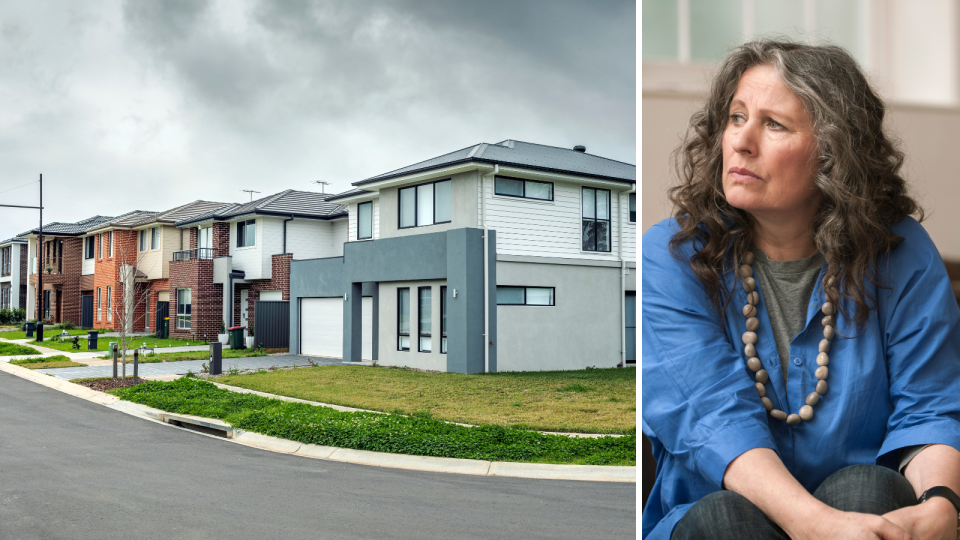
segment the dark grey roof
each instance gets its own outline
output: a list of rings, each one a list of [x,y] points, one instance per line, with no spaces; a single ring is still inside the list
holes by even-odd
[[[135,211],[111,220],[100,225],[99,228],[130,227],[134,226],[148,219],[157,214],[157,212],[149,211]]]
[[[213,219],[219,221],[228,220],[242,215],[253,214],[304,217],[319,219],[329,219],[346,215],[347,206],[326,202],[333,195],[320,193],[290,190],[285,191],[246,203],[235,203],[176,222],[176,226],[181,227]]]
[[[328,197],[327,201],[332,201],[337,200],[356,195],[366,193],[375,193],[370,191],[356,188],[337,194]]]
[[[13,243],[24,243],[28,242],[24,239],[16,237],[1,241],[0,245],[12,244]]]
[[[424,171],[473,161],[483,163],[507,165],[546,171],[575,174],[590,177],[636,183],[636,165],[617,161],[569,149],[511,140],[507,140],[494,144],[482,143],[353,183],[357,186]]]
[[[110,216],[95,216],[75,223],[69,223],[55,222],[43,225],[43,231],[45,235],[70,236],[80,236],[84,234],[88,231],[98,227],[114,218]],[[20,237],[31,235],[39,233],[39,227],[27,231],[18,235]]]

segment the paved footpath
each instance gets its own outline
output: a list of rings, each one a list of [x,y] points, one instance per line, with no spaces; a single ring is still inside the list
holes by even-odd
[[[280,367],[301,366],[309,365],[307,358],[295,355],[269,356],[222,359],[222,368],[225,373],[231,369],[267,369],[274,366]],[[183,375],[190,371],[197,373],[201,372],[203,364],[209,365],[209,360],[193,360],[186,361],[151,363],[140,364],[138,368],[138,375],[144,377],[168,375]],[[106,365],[95,365],[72,368],[40,369],[34,371],[51,375],[63,380],[69,380],[81,378],[103,377],[112,376],[113,371],[112,362]],[[314,363],[322,365],[342,364],[341,359],[313,358]],[[133,369],[132,357],[128,357],[126,372],[128,376],[132,376]],[[123,366],[118,364],[118,373],[122,373]]]

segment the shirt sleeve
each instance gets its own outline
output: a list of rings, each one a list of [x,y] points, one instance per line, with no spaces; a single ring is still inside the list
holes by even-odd
[[[911,219],[896,233],[906,238],[891,254],[887,274],[880,274],[888,289],[881,289],[878,313],[882,326],[893,411],[887,423],[887,434],[878,455],[878,461],[887,454],[912,445],[945,444],[960,450],[960,312],[941,258],[934,245],[920,225]]]
[[[668,251],[671,228],[662,223],[650,229],[644,236],[642,250],[642,419],[668,453],[677,459],[689,470],[696,471],[720,488],[728,464],[744,452],[754,448],[777,449],[766,419],[767,414],[742,359],[726,334],[718,313],[689,264],[689,248],[679,260]]]

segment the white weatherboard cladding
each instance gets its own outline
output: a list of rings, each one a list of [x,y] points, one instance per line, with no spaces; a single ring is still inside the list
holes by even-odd
[[[254,246],[238,248],[237,243],[237,221],[230,222],[230,254],[232,257],[232,266],[233,270],[239,270],[245,272],[245,279],[262,279],[262,262],[263,258],[262,253],[263,244],[262,239],[262,225],[263,219],[256,219],[256,240]]]
[[[348,241],[348,219],[339,219],[331,222],[333,229],[333,256],[343,256],[343,244]]]
[[[333,298],[302,298],[300,309],[300,340],[300,354],[342,358],[343,352],[343,296]],[[362,298],[362,330],[363,334],[362,347],[362,359],[367,360],[372,359],[372,298]]]
[[[161,273],[160,278],[169,278],[169,266],[173,252],[177,251],[181,249],[181,230],[169,225],[165,225],[161,227],[161,239],[160,243],[162,252],[161,254],[162,264]],[[153,275],[149,275],[150,279],[155,279]]]
[[[164,237],[169,236],[162,226],[156,225],[159,235],[157,249],[151,249],[151,242],[153,226],[144,229],[146,232],[146,251],[139,251],[139,240],[140,230],[137,230],[137,250],[135,254],[128,255],[120,252],[120,257],[126,257],[125,263],[135,265],[137,270],[147,275],[147,279],[158,279],[162,277],[164,265],[163,249]]]
[[[282,290],[276,290],[274,291],[261,291],[259,295],[259,301],[282,301]]]
[[[582,222],[581,201],[581,185],[563,182],[554,182],[554,201],[539,201],[520,198],[493,195],[494,183],[493,178],[487,178],[483,185],[485,195],[487,227],[496,230],[497,254],[608,260],[617,260],[618,240],[618,220],[628,220],[628,214],[624,214],[624,209],[628,209],[627,196],[621,195],[620,209],[616,203],[617,191],[611,191],[611,252],[582,252],[581,235]],[[632,256],[635,257],[635,243]]]
[[[297,260],[332,257],[342,255],[342,248],[338,255],[334,243],[334,229],[333,222],[323,220],[295,219],[287,222],[287,253],[293,254],[293,258]],[[280,249],[276,253],[281,253]]]
[[[94,258],[86,259],[87,251],[87,247],[88,237],[84,237],[82,244],[82,262],[81,275],[94,275],[96,258],[96,239],[94,242]]]
[[[623,258],[628,261],[636,261],[636,242],[637,232],[636,223],[629,223],[629,193],[620,194],[621,202],[620,206],[623,217]]]
[[[358,213],[357,209],[358,203],[349,203],[348,241],[357,241],[357,219]],[[373,239],[379,238],[379,200],[374,198],[372,207],[373,213],[372,217],[373,221]]]
[[[274,218],[257,218],[257,245],[260,249],[261,259],[261,268],[260,279],[272,279],[272,256],[283,253],[283,220]]]

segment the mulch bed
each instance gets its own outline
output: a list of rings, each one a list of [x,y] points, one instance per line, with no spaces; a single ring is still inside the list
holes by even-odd
[[[145,381],[143,378],[139,378],[139,383],[135,383],[133,377],[124,379],[120,378],[116,379],[107,379],[92,381],[78,382],[77,384],[99,391],[103,392],[117,388],[134,386]]]

